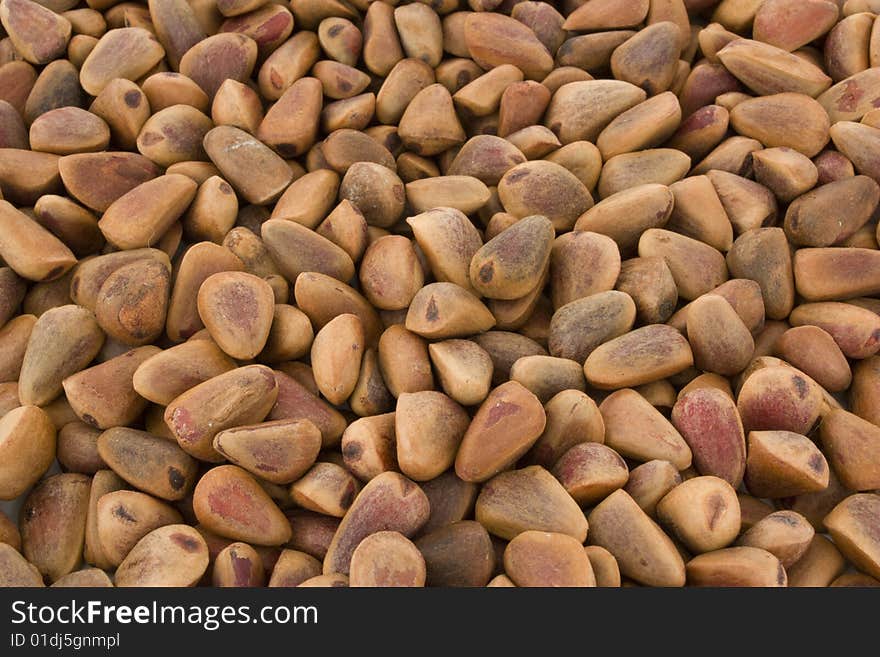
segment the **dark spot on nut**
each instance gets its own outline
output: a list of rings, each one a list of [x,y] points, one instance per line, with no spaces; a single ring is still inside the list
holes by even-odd
[[[436,321],[439,317],[439,311],[435,300],[433,296],[432,296],[428,303],[425,316],[428,321]]]
[[[180,490],[185,484],[185,478],[183,474],[177,469],[173,467],[169,467],[168,474],[168,479],[171,486],[175,491]]]
[[[357,461],[363,453],[363,448],[361,444],[357,442],[349,442],[344,445],[342,449],[342,453],[345,460]]]
[[[478,274],[479,280],[483,283],[489,283],[492,279],[494,275],[494,262],[488,262],[481,267]]]
[[[132,90],[124,93],[124,101],[127,106],[131,108],[136,108],[140,105],[141,101],[141,92],[137,90]]]
[[[337,23],[330,27],[328,31],[328,35],[332,38],[337,36],[343,29],[343,25]]]
[[[801,376],[795,375],[792,380],[797,390],[797,393],[800,399],[804,399],[808,392],[808,387],[806,382]]]
[[[126,510],[124,506],[118,504],[112,511],[113,515],[122,520],[126,522],[134,523],[138,520]]]
[[[177,544],[187,552],[195,552],[199,546],[198,542],[194,538],[178,533],[170,535],[171,540]]]

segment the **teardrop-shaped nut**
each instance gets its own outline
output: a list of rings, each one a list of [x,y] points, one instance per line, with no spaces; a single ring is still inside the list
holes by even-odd
[[[193,586],[201,579],[209,564],[209,554],[207,544],[200,533],[188,525],[176,524],[161,527],[144,536],[131,550],[115,572],[115,584],[119,587],[174,587]]]
[[[487,308],[472,294],[455,284],[442,282],[426,285],[416,294],[411,303],[406,316],[406,328],[428,339],[442,339],[468,336],[488,330],[495,324],[495,319]]]

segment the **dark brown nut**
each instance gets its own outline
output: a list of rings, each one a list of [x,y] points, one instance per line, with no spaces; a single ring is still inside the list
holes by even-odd
[[[97,440],[102,432],[82,422],[77,421],[65,424],[57,433],[57,458],[64,471],[93,475],[98,471],[106,467],[97,450]]]
[[[79,257],[94,253],[104,247],[104,239],[98,227],[96,217],[89,211],[66,197],[54,195],[46,195],[38,199],[34,207],[34,214],[37,221],[51,232],[63,242]]]
[[[842,300],[864,295],[872,295],[880,290],[880,259],[875,248],[811,248],[799,249],[794,255],[794,273],[798,292],[808,301]]]
[[[822,445],[835,472],[844,486],[850,490],[861,491],[876,489],[880,471],[877,467],[875,457],[880,446],[880,427],[842,409],[835,409],[823,417],[820,427],[820,436]]]
[[[517,586],[530,587],[589,587],[597,585],[590,560],[580,543],[566,534],[535,531],[526,531],[515,537],[506,547],[504,553],[504,563],[505,571]]]
[[[249,202],[257,204],[265,204],[278,198],[291,181],[293,176],[291,170],[279,156],[274,153],[264,144],[242,130],[231,126],[218,126],[207,133],[204,138],[204,148],[210,158],[222,173],[224,178]],[[253,175],[257,172],[261,175]]]
[[[880,576],[880,544],[877,539],[877,512],[880,507],[880,495],[864,493],[849,496],[834,508],[825,519],[825,525],[840,550],[856,567],[874,577]]]
[[[67,246],[46,229],[6,201],[0,201],[0,255],[16,274],[24,278],[35,281],[50,281],[58,278],[70,270],[76,262],[76,258]]]
[[[717,294],[707,294],[700,297],[688,306],[687,321],[687,336],[694,354],[694,363],[698,369],[729,376],[740,373],[751,361],[754,351],[754,341],[748,328],[727,300]]]
[[[201,242],[189,248],[184,254],[177,268],[167,315],[166,332],[172,341],[179,342],[187,339],[205,326],[198,313],[197,300],[198,292],[203,282],[213,274],[228,271],[240,271],[244,269],[242,261],[226,248],[207,242]]]
[[[676,486],[657,503],[656,512],[660,523],[668,527],[685,545],[692,553],[703,553],[721,549],[731,544],[740,532],[740,508],[736,493],[728,482],[713,476],[701,476],[690,479]]]
[[[489,354],[477,344],[467,340],[452,339],[433,343],[428,345],[431,362],[445,393],[462,405],[469,406],[481,403],[489,393],[493,369],[493,365]]]
[[[321,433],[310,420],[281,420],[273,422],[232,428],[216,434],[213,443],[216,450],[231,461],[253,474],[273,483],[288,484],[300,478],[315,462],[321,447]]]
[[[62,381],[67,377],[85,368],[97,354],[104,342],[104,335],[91,312],[75,305],[65,305],[45,312],[36,322],[29,338],[19,378],[19,398],[23,404],[45,405],[57,397],[62,391]]]
[[[97,365],[79,372],[65,379],[63,385],[67,400],[79,418],[90,425],[100,429],[106,429],[116,426],[123,426],[133,423],[146,409],[147,401],[134,390],[132,380],[135,370],[146,360],[161,351],[155,346],[146,346],[135,349]]]
[[[749,278],[758,282],[761,287],[767,317],[771,319],[785,319],[792,310],[794,303],[794,278],[790,251],[784,232],[778,228],[762,228],[744,233],[737,239],[727,257],[727,261],[731,274],[737,278]]]
[[[513,64],[522,71],[526,78],[539,80],[544,78],[553,67],[553,58],[531,29],[512,18],[499,14],[484,12],[479,12],[471,15],[465,20],[464,31],[465,42],[471,57],[483,68],[490,69],[503,64]]]
[[[133,375],[133,386],[139,395],[157,404],[166,405],[187,390],[213,377],[235,368],[235,363],[229,358],[210,340],[193,340],[155,354],[139,366]]]
[[[239,467],[229,465],[212,468],[199,480],[193,495],[193,508],[198,521],[211,531],[225,537],[257,545],[282,545],[291,538],[291,527],[286,518],[256,480]]]
[[[295,587],[312,578],[319,576],[321,572],[321,563],[313,556],[295,549],[284,549],[281,553],[271,572],[271,577],[268,583],[269,588],[284,587]]]
[[[798,198],[790,205],[785,217],[785,231],[790,240],[801,246],[824,247],[838,244],[850,237],[869,220],[880,201],[880,188],[872,179],[865,176],[855,176],[826,184]]]
[[[364,538],[379,531],[397,531],[408,537],[416,533],[427,521],[429,513],[428,499],[418,486],[399,473],[385,472],[372,479],[358,495],[345,515],[328,549],[323,566],[325,574],[350,571],[352,554]]]
[[[628,332],[634,324],[636,309],[634,302],[626,293],[617,291],[607,291],[581,298],[566,304],[557,310],[551,319],[548,340],[549,350],[552,355],[580,362],[584,362],[597,347]]]
[[[50,581],[54,581],[76,569],[82,558],[91,479],[85,475],[69,473],[51,476],[39,483],[25,499],[22,507],[20,528],[22,541],[22,554],[31,563]]]
[[[198,185],[189,177],[178,174],[170,174],[153,179],[139,185],[116,200],[107,208],[98,225],[107,240],[121,249],[131,249],[147,247],[158,241],[178,218],[183,214],[196,194]]]
[[[420,551],[406,536],[396,531],[379,531],[364,538],[353,551],[350,563],[350,586],[355,587],[424,587],[426,579],[426,562]]]
[[[273,373],[269,368],[259,365],[249,365],[218,375],[186,391],[168,404],[164,415],[166,423],[183,449],[198,458],[212,462],[223,460],[212,446],[213,438],[223,429],[260,422],[266,417],[276,401],[279,388]]]
[[[495,324],[495,320],[487,308],[474,296],[466,290],[452,283],[432,283],[422,288],[413,299],[406,316],[406,328],[423,337],[430,339],[441,339],[463,337],[488,330]]]
[[[732,547],[699,555],[687,563],[687,582],[693,586],[754,587],[787,587],[787,577],[786,572],[778,558],[766,550],[753,547]]]
[[[162,60],[165,54],[164,48],[152,33],[140,27],[127,27],[118,29],[111,29],[102,37],[83,63],[80,73],[80,82],[84,90],[93,96],[97,96],[112,79],[119,78],[136,80],[143,76]]]
[[[164,47],[166,56],[172,69],[177,70],[183,55],[194,45],[206,37],[205,26],[200,21],[196,10],[186,0],[149,0],[150,19],[160,42]]]
[[[616,389],[648,383],[668,377],[687,369],[693,365],[693,355],[686,339],[675,329],[662,325],[652,325],[635,329],[601,345],[592,351],[583,366],[588,383],[602,389]]]
[[[141,431],[124,427],[106,430],[98,439],[98,453],[113,471],[126,481],[137,488],[161,498],[172,501],[180,500],[187,495],[195,482],[197,466],[196,462],[170,441]]]
[[[358,162],[349,167],[340,185],[339,200],[348,200],[360,210],[369,225],[382,228],[386,228],[397,222],[403,214],[406,197],[404,185],[398,176],[387,167],[371,162]]]
[[[805,435],[811,430],[819,416],[822,402],[822,392],[818,385],[799,371],[787,365],[765,367],[754,372],[743,383],[737,399],[737,406],[746,431],[779,430],[788,431]]]
[[[201,579],[209,564],[208,548],[203,537],[193,528],[179,523],[158,528],[143,537],[131,550],[116,571],[115,584],[120,587],[168,587],[193,586]]]
[[[736,545],[763,548],[778,558],[785,568],[789,568],[801,558],[808,549],[815,534],[814,529],[804,517],[792,511],[778,511],[768,515],[756,523],[739,537]]]
[[[261,587],[265,585],[265,570],[259,554],[254,548],[245,543],[237,542],[226,547],[215,557],[212,572],[212,584],[217,587]],[[275,568],[271,573],[275,577]],[[279,563],[284,555],[282,552]]]
[[[660,586],[683,586],[685,581],[685,571],[682,559],[669,537],[643,512],[632,498],[623,490],[617,490],[593,509],[588,518],[590,525],[590,543],[607,549],[616,559],[622,574],[644,584]]]
[[[492,534],[504,539],[512,539],[523,532],[531,530],[567,534],[582,543],[587,535],[588,523],[582,511],[557,480],[546,470],[540,466],[530,466],[525,468],[502,473],[494,477],[483,486],[476,503],[475,514],[476,520]]]
[[[552,472],[580,506],[592,506],[626,484],[629,474],[626,464],[618,453],[602,444],[593,442],[583,442],[574,446],[563,454],[553,467]]]
[[[140,539],[153,530],[163,526],[177,524],[182,521],[181,516],[173,507],[143,493],[132,491],[114,491],[106,494],[99,498],[96,509],[96,529],[103,553],[113,566],[118,566]]]
[[[322,327],[334,317],[344,313],[352,313],[359,317],[364,327],[367,344],[372,346],[376,343],[381,332],[381,325],[377,312],[357,291],[334,278],[315,272],[305,272],[297,277],[294,290],[296,304],[309,318],[317,329]]]
[[[480,488],[478,484],[462,481],[452,469],[433,479],[420,484],[430,502],[430,515],[422,530],[422,534],[428,534],[439,528],[448,526],[472,515],[476,499]]]
[[[407,222],[412,229],[415,238],[425,257],[434,276],[438,281],[454,283],[468,291],[472,292],[469,269],[474,256],[483,244],[477,230],[463,213],[453,208],[438,208],[408,218]]]
[[[441,393],[433,391],[400,394],[398,398],[395,414],[395,437],[398,465],[404,474],[416,481],[432,480],[453,465],[460,445],[470,422],[469,416],[456,402]]]
[[[342,404],[352,393],[357,383],[364,349],[364,333],[362,324],[357,316],[350,314],[342,314],[334,318],[318,331],[311,348],[311,360],[316,383],[322,394],[333,404]]]
[[[880,347],[880,318],[869,310],[849,304],[829,302],[805,303],[794,309],[790,317],[790,323],[794,326],[812,325],[820,327],[830,334],[845,355],[850,358],[859,359],[869,357],[876,353]]]
[[[545,85],[532,80],[516,82],[508,86],[502,95],[499,108],[498,133],[499,137],[507,137],[519,131],[539,123],[542,116],[551,98],[551,93]]]
[[[617,391],[606,397],[599,406],[605,427],[605,444],[627,458],[643,461],[654,459],[668,460],[680,470],[690,467],[692,458],[691,450],[682,437],[666,418],[643,397],[630,388]]]
[[[611,237],[618,245],[622,251],[628,251],[637,245],[640,236],[647,230],[665,225],[673,209],[674,199],[668,187],[658,184],[644,184],[625,190],[606,198],[582,215],[575,224],[575,231],[591,231]]]
[[[830,335],[821,328],[814,326],[802,326],[786,330],[777,340],[775,348],[777,354],[792,365],[800,369],[817,381],[822,387],[831,392],[839,392],[848,389],[852,380],[852,375],[848,361]]]
[[[383,472],[397,470],[395,435],[395,413],[385,413],[384,414],[363,417],[349,424],[342,436],[341,449],[345,466],[350,472],[363,481],[369,481]]]
[[[272,211],[271,218],[289,220],[313,229],[324,219],[335,203],[340,183],[340,176],[335,172],[328,169],[321,169],[307,173],[292,183],[278,201]]]
[[[745,480],[751,493],[760,497],[777,498],[821,491],[828,487],[829,475],[829,468],[824,456],[812,442],[802,435],[786,431],[750,431],[748,438],[748,457]]]
[[[141,184],[156,177],[160,170],[149,160],[141,155],[132,153],[102,152],[69,155],[58,160],[57,167],[65,187],[72,196],[91,209],[101,212],[106,211],[113,202]],[[102,180],[100,185],[94,184],[96,180]]]
[[[480,523],[470,520],[463,520],[432,530],[414,542],[424,558],[427,572],[426,583],[430,586],[459,587],[472,587],[485,586],[493,574],[495,562],[495,555],[489,534]]]
[[[464,435],[455,460],[456,473],[462,480],[476,482],[485,481],[513,464],[532,447],[545,428],[546,415],[537,397],[517,382],[511,381],[492,391],[480,407]]]
[[[832,581],[846,569],[847,563],[833,542],[821,535],[815,535],[803,556],[787,570],[789,587],[825,587],[830,585]]]
[[[0,417],[0,456],[5,464],[0,479],[0,500],[14,500],[36,483],[48,469],[52,462],[56,443],[56,431],[48,415],[36,406],[24,405],[10,410]]]

